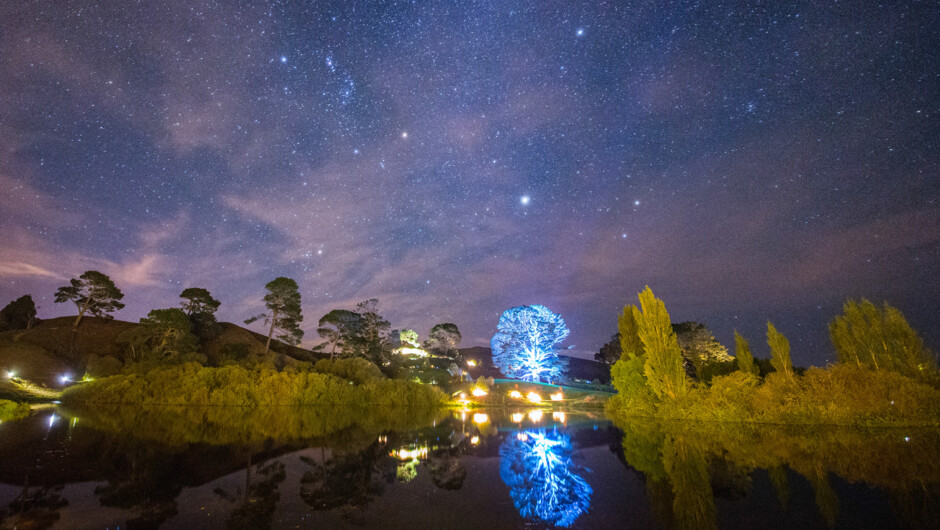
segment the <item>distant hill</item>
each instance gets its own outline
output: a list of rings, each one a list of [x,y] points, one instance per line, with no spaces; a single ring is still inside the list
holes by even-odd
[[[58,377],[67,372],[81,377],[90,358],[110,356],[124,363],[128,361],[126,348],[116,340],[120,334],[139,325],[131,322],[90,317],[83,318],[77,334],[73,351],[69,353],[69,344],[74,317],[61,317],[41,321],[29,330],[12,330],[0,332],[0,376],[0,383],[5,379],[6,371],[14,370],[21,377],[53,387]],[[225,353],[260,354],[264,351],[265,336],[231,323],[220,323],[216,336],[204,343],[201,348],[211,362],[218,361]],[[283,356],[280,362],[289,363],[295,360],[316,361],[321,355],[274,340],[271,348],[275,356]]]
[[[596,380],[603,384],[610,384],[610,367],[597,361],[561,355],[568,360],[568,375],[571,379],[590,382]],[[492,352],[489,347],[477,347],[459,349],[464,359],[476,361],[477,366],[469,368],[469,372],[474,379],[480,376],[498,378],[505,377],[494,364],[492,358]]]

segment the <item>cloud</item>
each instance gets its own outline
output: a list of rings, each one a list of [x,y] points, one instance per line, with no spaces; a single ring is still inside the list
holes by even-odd
[[[20,262],[0,262],[0,277],[11,276],[39,276],[60,279],[64,277],[47,269],[26,263]]]

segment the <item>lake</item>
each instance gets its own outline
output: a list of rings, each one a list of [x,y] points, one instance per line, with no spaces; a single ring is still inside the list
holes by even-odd
[[[444,411],[399,409],[291,408],[122,408],[78,410],[46,408],[25,419],[0,423],[0,528],[435,528],[801,528],[933,528],[940,519],[940,435],[932,429],[853,429],[655,422],[626,417],[609,418],[602,412],[562,412],[543,409]]]

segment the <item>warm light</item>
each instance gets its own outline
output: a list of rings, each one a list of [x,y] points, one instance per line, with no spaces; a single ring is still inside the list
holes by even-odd
[[[542,401],[542,397],[538,393],[533,391],[527,394],[527,398],[530,402],[537,403]]]
[[[474,367],[477,365],[476,361],[471,359],[467,361],[468,366]]]
[[[407,355],[411,355],[421,357],[428,357],[428,352],[420,348],[410,347],[403,347],[396,350],[399,354]]]
[[[536,423],[540,422],[542,420],[543,416],[543,412],[540,410],[533,410],[529,412],[528,416],[531,422]]]
[[[465,411],[461,411],[461,421],[465,422],[467,418],[466,412]]]
[[[16,374],[14,371],[9,371],[7,372],[7,376],[10,380],[11,379],[15,378]]]
[[[472,395],[476,397],[482,397],[487,395],[488,394],[486,390],[485,390],[481,388],[477,387],[472,389]]]
[[[426,457],[428,453],[428,446],[411,449],[401,448],[397,452],[392,452],[390,456],[396,456],[401,460],[415,460]]]
[[[552,401],[561,401],[565,398],[564,397],[563,393],[560,391],[556,393],[550,395]]]
[[[520,412],[521,413],[513,413],[511,416],[511,421],[515,422],[516,423],[521,423],[523,420],[525,416],[524,414]]]
[[[518,399],[522,398],[522,393],[517,390],[513,390],[509,392],[509,397],[512,398]]]
[[[553,420],[563,423],[566,421],[566,414],[563,412],[559,411],[555,411],[552,415]]]
[[[479,436],[473,436],[470,441],[471,444],[474,445],[478,445],[480,441],[480,440]]]
[[[520,441],[527,441],[528,439],[528,435],[525,433],[520,432],[519,434],[518,432],[516,438]]]
[[[485,413],[475,413],[473,416],[473,422],[478,424],[482,424],[488,422],[489,420],[488,415]]]

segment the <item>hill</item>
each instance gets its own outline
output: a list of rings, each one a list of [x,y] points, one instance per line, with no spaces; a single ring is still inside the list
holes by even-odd
[[[130,322],[90,317],[84,317],[76,335],[74,347],[70,351],[71,329],[74,317],[61,317],[41,321],[29,330],[12,330],[0,332],[0,372],[0,394],[4,389],[7,371],[13,371],[20,377],[51,387],[57,386],[58,378],[67,373],[77,376],[84,374],[89,362],[102,358],[112,358],[123,365],[130,360],[126,346],[118,342],[118,336],[140,324]],[[204,341],[200,349],[208,357],[210,364],[218,362],[226,357],[240,357],[263,354],[266,337],[231,323],[220,323],[212,337]],[[298,361],[316,361],[320,356],[309,351],[277,341],[272,341],[272,360],[277,364],[287,364]]]
[[[572,380],[582,382],[591,382],[596,380],[603,384],[609,384],[611,379],[609,366],[599,362],[591,360],[561,355],[559,356],[568,360],[568,375]],[[479,376],[498,378],[504,377],[492,361],[492,352],[489,347],[477,347],[460,349],[460,353],[465,359],[474,361],[477,365],[467,370],[475,380]]]

